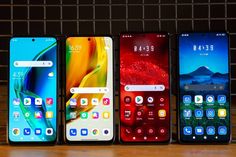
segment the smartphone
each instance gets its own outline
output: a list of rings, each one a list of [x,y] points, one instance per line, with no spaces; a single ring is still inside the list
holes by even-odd
[[[183,33],[179,35],[179,41],[178,68],[179,66],[178,75],[178,104],[177,102],[178,110],[178,117],[179,125],[178,130],[179,142],[184,143],[229,143],[231,139],[230,109],[230,82],[229,49],[229,41],[227,33],[221,32],[210,32],[208,33]]]
[[[13,37],[10,41],[10,49],[9,72],[9,78],[8,117],[8,142],[11,144],[55,144],[57,140],[57,77],[58,73],[57,62],[57,40],[52,37]]]
[[[68,37],[66,40],[66,75],[65,108],[65,139],[67,143],[76,144],[74,143],[83,144],[89,143],[92,144],[108,144],[113,142],[114,138],[114,105],[113,101],[114,99],[113,84],[114,86],[113,77],[113,42],[111,37],[105,36],[91,36],[87,37]]]
[[[123,143],[169,143],[171,134],[170,131],[170,78],[169,53],[169,39],[168,34],[162,33],[125,33],[120,35],[120,87],[120,129],[119,127],[120,135],[120,141]]]

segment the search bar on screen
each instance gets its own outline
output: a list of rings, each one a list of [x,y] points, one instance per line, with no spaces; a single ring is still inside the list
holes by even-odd
[[[184,88],[185,91],[208,91],[221,90],[225,90],[226,88],[224,84],[217,84],[215,85],[185,85]]]
[[[79,94],[94,93],[108,93],[109,91],[110,90],[106,87],[81,87],[83,88],[79,87],[81,88],[71,88],[70,91],[72,94],[81,93]]]
[[[136,91],[163,91],[165,90],[165,86],[163,85],[126,85],[124,88],[125,91],[131,91],[129,92]]]
[[[53,62],[51,61],[15,61],[14,64],[15,67],[51,67],[53,66]]]

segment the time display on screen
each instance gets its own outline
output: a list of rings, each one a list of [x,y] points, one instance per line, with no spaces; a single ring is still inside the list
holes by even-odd
[[[71,45],[67,47],[69,47],[69,51],[78,52],[81,50],[82,46],[81,45],[77,45],[71,46]]]
[[[17,72],[13,72],[13,79],[23,79],[24,73],[25,72],[19,71]]]
[[[214,45],[210,44],[206,45],[202,45],[194,44],[193,47],[193,51],[214,51]]]
[[[154,52],[155,51],[155,47],[152,45],[148,45],[144,46],[140,45],[134,45],[133,49],[135,53],[136,52]]]

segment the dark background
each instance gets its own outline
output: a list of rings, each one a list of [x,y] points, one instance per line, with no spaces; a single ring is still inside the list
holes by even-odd
[[[119,52],[118,39],[119,32],[124,32],[133,31],[138,32],[163,31],[171,33],[171,46],[172,68],[172,94],[173,139],[176,140],[176,106],[175,102],[176,88],[175,89],[176,80],[175,76],[176,70],[176,64],[175,60],[176,54],[176,34],[183,31],[228,31],[230,35],[231,73],[232,101],[232,107],[233,139],[236,140],[236,0],[1,0],[0,3],[0,106],[0,143],[6,143],[7,106],[8,62],[8,50],[9,40],[12,35],[54,35],[61,38],[63,35],[78,34],[82,35],[87,34],[105,34],[114,36],[115,53]],[[116,115],[118,116],[118,103],[116,103]],[[116,80],[116,88],[118,84],[118,80]],[[116,91],[116,102],[118,94]],[[61,114],[64,111],[60,109]]]

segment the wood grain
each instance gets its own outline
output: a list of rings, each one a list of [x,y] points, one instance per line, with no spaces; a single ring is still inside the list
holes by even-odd
[[[176,145],[154,145],[148,146],[140,145],[136,146],[124,145],[100,146],[62,146],[40,147],[20,147],[4,146],[0,146],[0,151],[1,157],[42,157],[102,157],[100,156],[109,157],[173,157],[205,157],[203,156],[212,157],[235,157],[236,151],[236,144],[226,145],[208,145],[204,146],[200,145],[180,145],[174,144]]]

